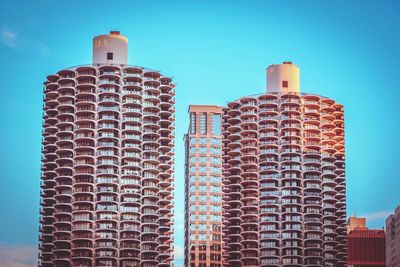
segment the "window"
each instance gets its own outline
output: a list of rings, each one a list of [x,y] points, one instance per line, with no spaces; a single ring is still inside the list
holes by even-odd
[[[211,205],[210,206],[210,212],[220,212],[221,210],[221,206]]]
[[[220,193],[221,191],[221,187],[217,186],[211,186],[210,188],[210,192],[215,193],[215,192]]]
[[[109,52],[107,54],[107,60],[113,60],[113,53]]]
[[[202,163],[206,163],[207,161],[207,157],[199,157],[199,162]]]
[[[199,224],[199,230],[202,231],[206,231],[206,224]]]
[[[215,148],[211,147],[210,150],[211,155],[212,154],[221,155],[221,149],[217,148]]]
[[[210,182],[213,183],[221,183],[222,180],[221,177],[214,176],[210,176]]]
[[[191,134],[195,134],[196,132],[196,115],[195,113],[191,113],[190,116],[190,132]]]
[[[288,81],[282,81],[282,87],[287,88],[288,88]]]
[[[221,133],[221,115],[219,114],[215,114],[213,115],[212,134],[216,135],[220,135]]]
[[[210,221],[215,222],[221,222],[222,220],[221,216],[219,215],[210,215]]]
[[[207,114],[205,113],[200,115],[200,134],[206,134],[207,132]]]
[[[217,138],[210,138],[210,143],[213,145],[221,145],[222,141],[221,143],[221,139]]]
[[[213,202],[221,202],[221,196],[217,196],[211,195],[210,197],[210,201]]]
[[[199,240],[202,241],[206,240],[207,235],[205,234],[200,234],[199,236]]]
[[[221,174],[222,173],[222,169],[221,168],[211,167],[210,168],[210,172],[213,174]]]
[[[210,162],[214,164],[220,164],[222,162],[221,158],[214,157],[210,157]]]

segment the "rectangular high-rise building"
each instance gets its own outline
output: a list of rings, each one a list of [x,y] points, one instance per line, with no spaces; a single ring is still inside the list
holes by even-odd
[[[395,210],[394,214],[390,215],[386,220],[386,261],[387,267],[400,267],[400,205]]]
[[[131,267],[170,266],[173,262],[173,205],[174,157],[174,86],[171,79],[157,71],[127,64],[128,39],[114,30],[109,34],[95,37],[93,41],[93,63],[64,69],[48,76],[44,86],[44,94],[41,202],[39,266],[44,267],[100,266]]]
[[[188,132],[185,136],[185,237],[185,266],[208,267],[222,267],[222,153],[222,108],[217,106],[200,106],[194,105],[189,107],[190,121]]]
[[[223,109],[222,137],[223,165],[221,186],[223,186],[222,197],[223,216],[222,220],[223,246],[221,253],[224,266],[330,266],[334,267],[346,266],[346,203],[344,125],[344,115],[343,106],[332,99],[319,95],[300,92],[300,72],[299,67],[290,62],[267,67],[267,93],[242,97],[229,103]],[[186,193],[191,194],[190,190],[199,191],[197,187],[187,188]],[[192,236],[194,244],[200,240],[198,235]],[[187,140],[187,151],[191,150],[189,137]],[[187,246],[187,257],[193,247]],[[194,124],[191,118],[191,127],[197,127],[198,123]],[[189,238],[190,221],[186,233]],[[191,175],[187,171],[187,182]],[[187,162],[191,159],[188,153]]]

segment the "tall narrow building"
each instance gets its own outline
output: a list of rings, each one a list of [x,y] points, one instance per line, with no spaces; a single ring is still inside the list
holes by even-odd
[[[222,131],[222,108],[217,106],[193,106],[189,107],[190,119],[190,124],[188,132],[185,136],[186,155],[185,178],[185,266],[214,267],[222,267]]]
[[[386,267],[400,267],[400,205],[395,209],[394,213],[387,217],[386,222]]]
[[[93,41],[93,63],[64,69],[47,77],[44,87],[43,134],[40,233],[39,266],[107,266],[124,267],[171,266],[173,259],[173,211],[174,153],[174,86],[170,77],[164,76],[160,72],[127,64],[128,40],[118,32],[114,31],[109,34],[95,37]]]
[[[346,220],[344,122],[343,106],[332,99],[318,95],[300,92],[300,74],[299,67],[290,62],[267,67],[267,92],[262,94],[246,96],[229,103],[223,109],[223,177],[221,185],[223,186],[223,245],[222,257],[224,266],[346,266]]]

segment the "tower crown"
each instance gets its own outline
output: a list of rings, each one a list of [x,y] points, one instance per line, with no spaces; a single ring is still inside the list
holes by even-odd
[[[110,31],[110,33],[105,35],[101,35],[94,37],[93,42],[93,65],[100,64],[117,64],[126,65],[128,56],[128,40],[125,36],[121,35],[119,31]]]
[[[281,64],[276,64],[268,66],[267,71],[267,92],[300,92],[300,71],[299,67],[291,62],[284,62]]]

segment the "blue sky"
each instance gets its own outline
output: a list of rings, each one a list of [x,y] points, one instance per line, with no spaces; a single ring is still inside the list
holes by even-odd
[[[46,0],[42,1],[0,1],[0,47],[2,91],[0,144],[3,150],[0,156],[2,186],[0,215],[2,219],[0,230],[0,266],[15,266],[17,262],[23,266],[33,266],[35,262],[35,248],[38,236],[39,188],[41,143],[42,83],[47,75],[67,67],[91,62],[91,42],[93,36],[116,28],[129,38],[129,63],[160,70],[165,74],[175,77],[177,95],[176,166],[176,195],[183,198],[183,185],[184,149],[182,139],[188,125],[187,109],[189,104],[212,104],[223,105],[242,96],[265,91],[265,69],[269,64],[292,61],[301,66],[301,86],[303,92],[316,93],[330,97],[345,105],[347,173],[347,213],[368,216],[370,227],[382,227],[386,216],[400,203],[400,188],[398,151],[400,147],[400,93],[398,80],[400,67],[399,3],[390,0],[330,1],[312,0],[304,1],[290,0],[171,1],[119,1],[118,5],[104,1],[72,1],[59,3]],[[175,199],[176,226],[177,266],[181,266],[183,239],[183,199]]]

